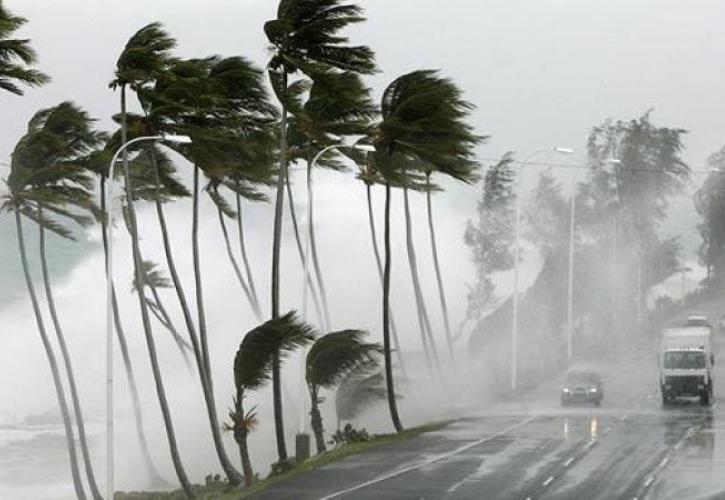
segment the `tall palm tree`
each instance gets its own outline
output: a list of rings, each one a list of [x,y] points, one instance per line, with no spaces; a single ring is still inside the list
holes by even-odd
[[[48,216],[47,212],[70,217],[82,222],[87,220],[84,216],[73,213],[65,206],[65,202],[83,199],[87,201],[88,178],[69,158],[73,151],[59,134],[43,130],[43,124],[52,112],[52,108],[40,112],[30,121],[28,132],[19,142],[13,154],[10,176],[5,181],[9,192],[3,196],[2,211],[14,212],[21,261],[38,329],[50,367],[64,425],[72,475],[76,496],[80,499],[85,499],[86,495],[80,475],[72,421],[57,360],[47,332],[31,276],[27,258],[22,221],[23,216],[47,229],[66,237],[71,237],[71,233],[56,220]],[[69,354],[64,344],[62,330],[57,329],[56,334],[62,346],[61,352],[64,356]],[[75,408],[80,431],[82,424],[82,416],[79,406]],[[75,387],[72,371],[66,372],[74,393]],[[87,475],[92,478],[92,469],[89,460],[86,464]],[[71,366],[69,358],[63,360],[67,370]],[[45,279],[46,291],[49,287],[49,281]],[[74,403],[78,401],[77,394],[73,397]],[[56,148],[59,143],[64,146]]]
[[[204,59],[174,60],[163,74],[157,75],[153,87],[145,89],[138,95],[155,132],[173,131],[188,134],[193,138],[193,144],[176,150],[194,164],[194,174],[192,228],[192,248],[194,260],[198,326],[198,337],[174,263],[163,213],[157,204],[168,265],[184,315],[199,371],[217,456],[230,482],[235,485],[241,481],[241,476],[231,464],[223,447],[215,404],[214,389],[209,358],[208,340],[201,277],[201,266],[198,242],[200,181],[202,170],[209,179],[222,178],[233,156],[243,153],[247,136],[259,132],[276,111],[267,101],[260,72],[243,57],[224,58],[212,57]]]
[[[272,46],[273,54],[268,64],[268,72],[273,89],[282,107],[280,125],[279,173],[276,191],[272,257],[271,306],[272,318],[278,318],[280,310],[279,296],[280,282],[279,270],[285,183],[287,178],[288,154],[287,135],[289,106],[294,106],[291,89],[296,85],[289,86],[289,76],[300,72],[310,75],[315,72],[333,69],[347,70],[365,74],[371,73],[375,70],[373,53],[367,46],[352,46],[348,44],[348,38],[341,34],[342,30],[352,24],[362,23],[365,19],[359,6],[345,3],[341,0],[279,0],[276,18],[265,23],[264,31]],[[278,457],[280,462],[286,462],[288,458],[285,441],[279,360],[274,360],[272,373],[275,423]]]
[[[436,170],[445,171],[454,178],[465,182],[470,180],[460,168],[462,163],[473,161],[473,148],[482,139],[475,135],[465,119],[473,106],[462,99],[462,92],[455,83],[431,70],[420,70],[403,75],[391,83],[384,91],[381,106],[382,118],[374,130],[375,159],[376,165],[384,179],[386,195],[385,204],[385,257],[383,295],[383,324],[386,378],[391,419],[396,430],[402,430],[395,397],[390,348],[389,302],[391,263],[390,240],[390,211],[391,191],[394,184],[402,179],[405,187],[409,185],[408,169],[411,164],[432,165]]]
[[[280,317],[270,320],[247,333],[244,338],[236,354],[234,364],[234,376],[236,393],[234,400],[234,410],[231,414],[234,437],[238,444],[246,485],[251,485],[254,475],[247,444],[247,438],[254,413],[244,409],[243,403],[247,392],[260,389],[270,380],[275,359],[279,359],[295,350],[305,346],[314,340],[314,330],[308,325],[297,319],[297,314],[293,311]]]
[[[370,90],[365,87],[359,75],[351,71],[314,72],[313,79],[306,102],[298,107],[298,111],[290,123],[289,132],[290,160],[303,160],[307,165],[307,199],[309,219],[307,223],[312,262],[325,316],[326,329],[330,329],[330,315],[325,284],[318,254],[314,223],[313,181],[312,162],[319,152],[326,147],[338,144],[346,137],[363,135],[368,132],[372,119],[377,115],[377,109],[370,98]],[[345,164],[337,161],[332,149],[328,158],[320,157],[316,165],[340,171],[345,169]],[[294,207],[290,202],[290,209],[294,215]]]
[[[15,15],[6,8],[0,0],[0,88],[16,95],[23,95],[22,85],[33,87],[38,87],[50,81],[48,76],[37,70],[28,67],[36,62],[37,57],[35,51],[30,45],[30,41],[26,39],[14,39],[10,37],[27,22],[25,18]]]
[[[374,256],[381,286],[383,285],[383,267],[378,242],[372,199],[372,186],[380,181],[379,175],[373,167],[372,162],[368,162],[367,156],[358,164],[361,165],[358,177],[365,185],[366,189],[366,195],[368,219]],[[404,378],[407,376],[400,343],[392,309],[389,313],[390,327],[393,343],[401,372]]]
[[[311,402],[311,425],[316,438],[317,454],[322,453],[326,451],[323,422],[319,406],[322,400],[320,393],[321,388],[329,390],[335,387],[349,374],[364,365],[370,365],[376,362],[374,354],[382,352],[382,348],[379,344],[364,342],[368,332],[357,330],[344,330],[326,334],[315,341],[308,353],[306,359],[306,380],[310,394]]]
[[[121,141],[124,145],[128,139],[127,128],[127,87],[138,91],[166,68],[168,51],[175,46],[175,41],[166,35],[159,23],[153,23],[138,31],[129,41],[116,64],[116,77],[110,86],[120,89],[121,119]],[[164,422],[171,457],[177,477],[186,495],[192,497],[193,493],[179,453],[177,442],[156,350],[156,345],[150,322],[148,306],[142,293],[137,294],[144,332],[157,394]],[[126,192],[128,220],[131,235],[134,270],[134,278],[138,284],[147,282],[144,274],[143,259],[141,255],[135,207],[135,197],[129,169],[128,153],[124,149],[123,158],[123,174]]]

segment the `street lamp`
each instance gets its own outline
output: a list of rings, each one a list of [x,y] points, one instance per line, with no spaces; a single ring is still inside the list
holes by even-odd
[[[569,240],[568,277],[567,304],[567,357],[570,361],[573,356],[573,287],[574,269],[575,247],[575,229],[576,207],[576,178],[572,191],[570,201],[570,217]],[[605,159],[605,163],[615,165],[621,164],[621,161],[615,158]]]
[[[112,208],[115,165],[120,155],[125,153],[131,145],[146,141],[156,141],[171,142],[181,144],[188,144],[192,142],[188,136],[167,134],[168,135],[144,136],[133,139],[121,145],[114,155],[109,165],[106,198],[106,204],[104,208],[107,220],[107,241],[106,280],[106,446],[106,464],[107,468],[106,487],[106,498],[112,499],[114,494],[114,382],[113,359],[113,309],[112,305],[113,283],[113,213]]]
[[[517,389],[518,337],[518,311],[519,289],[519,268],[520,246],[521,216],[521,199],[517,194],[516,199],[515,243],[515,255],[513,305],[512,318],[511,373],[511,390],[513,391]],[[535,156],[545,153],[554,153],[568,155],[575,153],[573,149],[567,148],[556,147],[554,148],[542,149],[535,151],[526,158],[519,166],[519,173]]]

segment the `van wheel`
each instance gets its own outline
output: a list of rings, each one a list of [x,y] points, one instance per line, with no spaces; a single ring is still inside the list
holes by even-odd
[[[707,390],[702,391],[700,395],[700,402],[701,406],[709,407],[711,398],[710,393],[709,389],[705,389]]]

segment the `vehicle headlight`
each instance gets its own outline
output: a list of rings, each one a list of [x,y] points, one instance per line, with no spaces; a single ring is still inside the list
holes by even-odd
[[[595,393],[597,392],[597,388],[590,388],[589,391],[591,393]]]
[[[565,393],[569,393],[572,391],[568,388],[564,388],[563,391]]]

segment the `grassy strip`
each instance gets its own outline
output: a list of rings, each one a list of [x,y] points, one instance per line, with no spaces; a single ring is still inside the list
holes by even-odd
[[[234,500],[247,498],[272,486],[309,472],[325,465],[339,461],[353,455],[388,444],[403,442],[416,437],[421,434],[438,430],[451,423],[447,421],[407,429],[400,433],[394,434],[377,435],[368,441],[364,442],[351,444],[331,450],[321,455],[315,456],[303,462],[284,474],[269,477],[256,483],[250,488],[242,490],[230,490],[227,484],[223,484],[194,487],[197,498],[204,500]],[[114,495],[114,500],[181,500],[186,498],[181,490],[171,492],[141,492],[125,493],[119,492]]]

